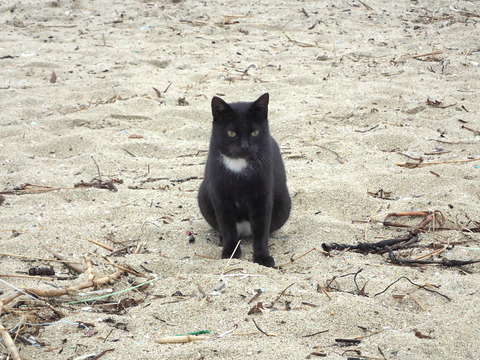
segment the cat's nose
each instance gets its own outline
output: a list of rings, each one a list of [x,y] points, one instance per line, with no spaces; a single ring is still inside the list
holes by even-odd
[[[241,150],[248,150],[250,147],[250,142],[247,140],[245,139],[241,141],[240,146]]]

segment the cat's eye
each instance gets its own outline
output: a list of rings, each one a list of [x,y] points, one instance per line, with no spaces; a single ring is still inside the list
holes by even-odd
[[[254,130],[251,134],[251,136],[255,137],[259,135],[260,131],[258,130]]]
[[[228,136],[233,138],[234,137],[237,135],[236,132],[232,131],[227,131]]]

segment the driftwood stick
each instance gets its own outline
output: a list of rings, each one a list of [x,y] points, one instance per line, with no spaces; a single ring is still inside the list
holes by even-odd
[[[96,287],[113,282],[119,279],[123,275],[124,271],[122,270],[118,270],[113,273],[109,275],[99,278],[98,279],[94,278],[82,284],[72,286],[65,289],[52,289],[48,290],[38,289],[25,289],[25,292],[32,295],[44,297],[57,297],[65,295],[74,295],[78,291],[87,288],[92,287]]]
[[[90,260],[86,254],[85,253],[84,258],[85,262],[87,267],[88,281],[92,281],[95,277],[95,276],[93,273],[93,268],[91,260]]]
[[[115,250],[113,247],[107,245],[93,239],[87,238],[88,241],[105,249],[111,251],[111,252]]]
[[[479,158],[474,158],[476,159],[455,160],[436,162],[429,162],[409,163],[411,162],[403,163],[397,163],[397,166],[409,168],[411,169],[423,167],[435,165],[446,164],[450,164],[465,163],[469,162],[478,161],[480,160]]]
[[[6,253],[0,252],[0,256],[11,257],[19,258],[21,259],[32,260],[50,262],[54,262],[63,263],[67,262],[66,260],[52,259],[35,257],[24,255],[14,254],[10,253]]]
[[[185,343],[204,340],[208,339],[211,336],[201,335],[181,335],[179,336],[170,336],[161,338],[157,340],[156,341],[156,342],[161,344],[172,343]]]
[[[1,331],[3,341],[8,350],[12,360],[21,360],[21,358],[17,348],[16,347],[13,340],[8,332],[8,331],[0,322],[0,333]]]
[[[415,59],[418,58],[429,56],[433,56],[438,55],[444,53],[441,51],[433,51],[433,52],[421,54],[415,55],[410,56]]]
[[[3,311],[3,307],[12,301],[16,298],[24,294],[20,291],[16,291],[16,292],[10,295],[6,298],[2,300],[0,300],[0,316]]]

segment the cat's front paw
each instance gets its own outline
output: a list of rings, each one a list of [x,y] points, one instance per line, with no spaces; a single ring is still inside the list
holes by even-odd
[[[222,251],[222,259],[229,259],[230,257],[234,258],[238,258],[237,259],[241,257],[241,251],[240,247],[237,247],[236,251],[234,253],[235,248],[224,248]],[[233,257],[232,255],[233,252]]]
[[[267,255],[263,255],[257,256],[254,255],[254,262],[267,267],[275,267],[275,261],[272,256]]]

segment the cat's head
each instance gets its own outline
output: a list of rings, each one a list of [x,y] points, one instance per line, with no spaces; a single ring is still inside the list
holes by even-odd
[[[253,102],[240,102],[228,104],[219,97],[214,97],[211,102],[213,119],[212,139],[219,152],[224,155],[234,159],[252,159],[257,157],[259,152],[268,145],[270,137],[268,123],[268,110],[269,94],[265,93]]]

